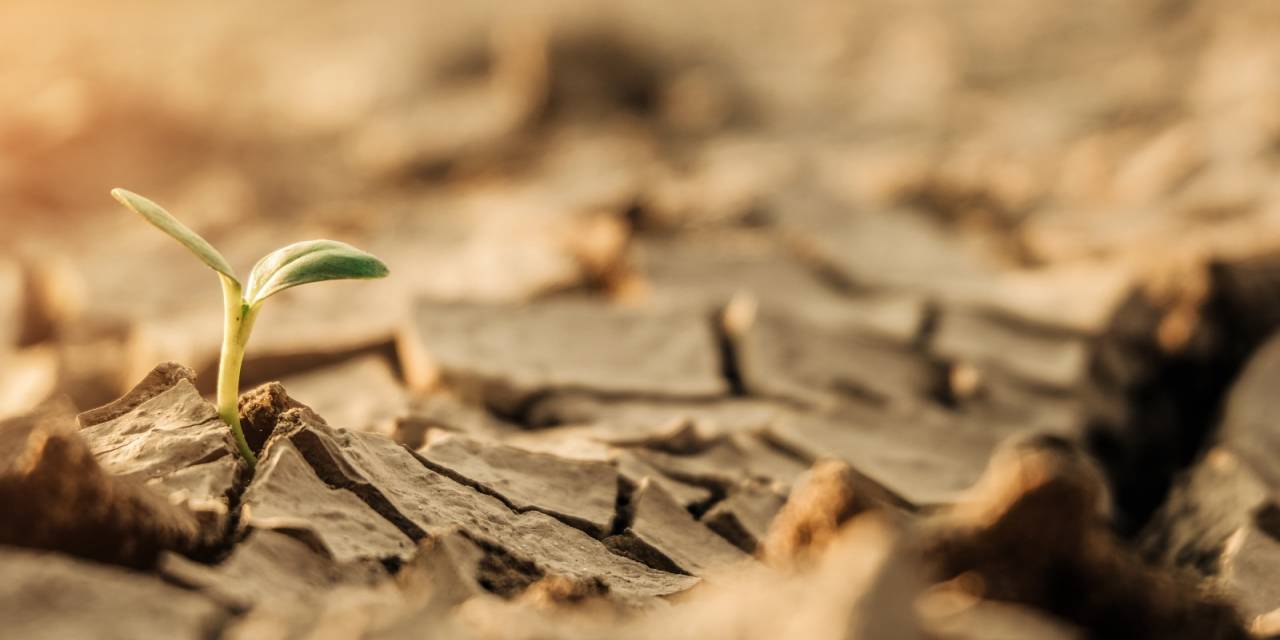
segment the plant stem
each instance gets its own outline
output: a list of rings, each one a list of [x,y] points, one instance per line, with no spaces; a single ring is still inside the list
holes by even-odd
[[[251,469],[256,465],[256,458],[245,437],[240,423],[238,406],[240,374],[246,346],[250,336],[258,309],[243,302],[240,283],[226,277],[222,277],[225,310],[223,339],[220,357],[217,386],[217,407],[219,416],[230,428],[240,453]]]

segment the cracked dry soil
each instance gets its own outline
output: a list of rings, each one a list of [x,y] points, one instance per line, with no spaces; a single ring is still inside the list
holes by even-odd
[[[1089,449],[1087,421],[1071,432],[998,426],[1013,416],[989,395],[947,397],[943,380],[860,372],[914,400],[859,394],[834,402],[779,392],[731,392],[721,342],[733,349],[732,377],[751,383],[753,366],[780,375],[795,348],[769,342],[815,338],[788,332],[749,338],[756,326],[708,325],[699,311],[652,314],[585,300],[537,304],[528,309],[421,306],[421,321],[401,334],[408,370],[431,371],[457,400],[416,406],[386,434],[335,426],[273,382],[244,393],[239,409],[260,465],[250,474],[188,367],[166,362],[112,404],[73,416],[55,409],[4,422],[0,493],[9,515],[0,529],[7,590],[1,614],[22,637],[157,637],[284,638],[688,637],[975,638],[998,637],[1250,637],[1249,623],[1280,605],[1264,567],[1280,559],[1260,452],[1270,440],[1258,413],[1275,347],[1261,349],[1231,393],[1216,442],[1138,536],[1118,535],[1108,475]],[[936,370],[936,360],[920,342],[864,338],[907,372]],[[821,380],[851,372],[840,349],[832,359],[806,355],[806,369]],[[562,330],[584,338],[573,346],[549,348]]]
[[[1280,638],[1280,287],[1280,75],[1280,13],[1272,0],[746,2],[711,0],[654,10],[652,0],[524,3],[518,16],[506,3],[312,2],[156,4],[9,0],[0,11],[0,51],[15,61],[0,77],[0,268],[0,637],[28,639],[774,639]],[[215,383],[219,305],[211,275],[167,238],[116,210],[105,194],[116,185],[151,192],[240,266],[287,241],[329,236],[371,250],[392,268],[388,280],[295,290],[274,299],[248,350],[240,412],[260,466],[248,472],[206,398]]]

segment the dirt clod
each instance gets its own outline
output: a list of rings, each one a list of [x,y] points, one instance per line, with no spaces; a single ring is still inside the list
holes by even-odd
[[[310,419],[321,422],[325,422],[308,407],[289,396],[283,385],[277,382],[271,382],[259,386],[241,395],[238,406],[240,414],[241,425],[250,446],[255,452],[259,452],[275,430],[277,422],[282,414],[292,409],[304,410]]]
[[[34,416],[0,422],[0,504],[5,505],[5,517],[0,520],[0,543],[56,551],[82,557],[134,567],[151,567],[163,551],[193,552],[205,544],[195,515],[135,480],[113,476],[102,469],[89,448],[64,417]]]
[[[76,419],[81,428],[87,427],[109,421],[128,413],[148,400],[172,387],[180,380],[194,381],[196,377],[195,372],[189,367],[173,362],[166,362],[158,365],[127,393],[120,398],[103,406],[79,414]]]
[[[843,524],[855,515],[872,509],[892,508],[896,505],[879,489],[843,461],[829,459],[818,461],[794,487],[789,498],[773,521],[759,553],[764,561],[773,565],[784,565],[814,554],[820,554],[835,537]]]
[[[1130,549],[1124,547],[1104,525],[1108,497],[1099,471],[1078,447],[1060,438],[1039,436],[1008,441],[994,457],[982,480],[953,508],[939,516],[924,551],[942,579],[973,574],[980,597],[1021,603],[1047,610],[1090,631],[1095,637],[1138,638],[1185,637],[1220,638],[1247,638],[1243,623],[1231,605],[1190,577],[1150,568]]]
[[[607,597],[609,593],[608,585],[596,577],[584,579],[576,579],[555,575],[549,575],[531,585],[523,595],[524,599],[542,606],[578,605],[592,599]]]

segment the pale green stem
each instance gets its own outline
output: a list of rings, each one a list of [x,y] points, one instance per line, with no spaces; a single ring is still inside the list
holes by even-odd
[[[251,469],[256,465],[256,457],[246,441],[240,422],[238,406],[240,373],[246,348],[259,307],[250,306],[243,301],[240,283],[222,276],[225,312],[224,331],[218,372],[217,393],[217,408],[220,417],[230,428],[241,454]]]

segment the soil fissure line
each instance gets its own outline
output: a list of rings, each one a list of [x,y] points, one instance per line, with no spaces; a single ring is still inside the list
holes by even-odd
[[[516,505],[500,493],[452,469],[431,461],[417,452],[405,447],[424,467],[455,482],[478,492],[496,499],[513,512],[520,514],[531,512],[542,513],[597,539],[601,539],[601,533],[596,526],[588,521],[535,506],[521,507]]]
[[[1176,476],[1191,465],[1211,441],[1230,390],[1249,359],[1280,321],[1277,317],[1259,323],[1255,299],[1235,289],[1225,268],[1213,273],[1212,295],[1199,307],[1200,324],[1180,352],[1171,353],[1159,346],[1157,329],[1166,310],[1135,294],[1115,314],[1105,334],[1095,342],[1090,364],[1091,375],[1101,383],[1120,387],[1128,417],[1118,419],[1097,418],[1090,424],[1087,435],[1089,452],[1102,463],[1114,492],[1120,534],[1129,537],[1139,534],[1166,499]],[[1136,381],[1129,382],[1124,374],[1131,369],[1141,371]]]
[[[659,473],[671,480],[705,489],[711,494],[704,500],[688,505],[687,510],[696,520],[700,520],[703,515],[726,498],[731,484],[696,474],[688,474],[655,467]]]
[[[254,469],[244,464],[237,464],[235,479],[224,495],[227,501],[228,509],[228,515],[226,525],[220,536],[220,540],[211,551],[207,558],[212,564],[220,562],[230,555],[239,541],[237,535],[242,515],[242,498],[255,476]],[[225,455],[237,455],[233,449]]]
[[[615,502],[615,513],[609,533],[610,536],[619,535],[631,527],[634,521],[635,513],[632,501],[637,485],[619,474]]]
[[[609,552],[659,571],[683,575],[689,575],[664,554],[638,538],[631,530],[636,517],[634,499],[639,486],[620,475],[615,510],[615,515],[609,535],[601,541]]]
[[[377,513],[394,525],[403,533],[416,543],[426,537],[427,533],[398,509],[381,491],[335,452],[331,451],[324,439],[306,429],[300,429],[287,436],[302,454],[304,459],[322,481],[332,488],[350,491]]]
[[[730,309],[727,305],[713,311],[709,317],[712,332],[715,337],[716,347],[720,365],[719,370],[729,389],[729,395],[739,397],[749,395],[742,373],[740,355],[730,330],[727,325],[727,315]]]

